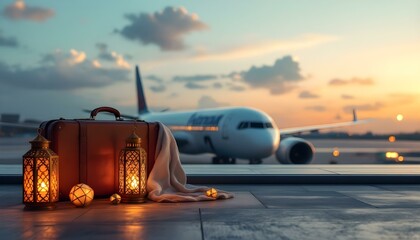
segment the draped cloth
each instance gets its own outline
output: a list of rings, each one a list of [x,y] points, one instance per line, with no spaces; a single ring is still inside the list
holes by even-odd
[[[217,189],[217,198],[207,197],[205,192],[211,188],[204,186],[197,186],[186,184],[187,178],[180,161],[178,148],[175,140],[169,128],[159,122],[159,130],[156,149],[156,157],[154,166],[148,177],[147,184],[148,198],[156,202],[184,202],[207,201],[219,199],[225,199],[232,198],[234,194]]]

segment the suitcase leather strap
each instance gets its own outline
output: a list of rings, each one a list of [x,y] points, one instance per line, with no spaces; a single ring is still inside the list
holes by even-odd
[[[79,181],[82,183],[88,183],[87,174],[87,140],[88,142],[87,135],[87,126],[86,124],[82,124],[80,123],[82,122],[78,121],[77,122],[79,125]]]

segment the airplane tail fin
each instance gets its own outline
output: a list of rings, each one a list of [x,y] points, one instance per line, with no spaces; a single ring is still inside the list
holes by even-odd
[[[358,121],[356,111],[356,109],[353,109],[353,122],[357,122]]]
[[[139,68],[140,67],[136,66],[136,80],[137,94],[138,112],[139,115],[149,112],[148,108],[147,107],[146,101],[143,89],[141,77],[140,73]]]

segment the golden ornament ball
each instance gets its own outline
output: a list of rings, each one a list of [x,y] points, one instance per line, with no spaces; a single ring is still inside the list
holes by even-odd
[[[208,190],[207,189],[206,194],[208,197],[217,198],[217,190],[214,188],[212,188]]]
[[[114,205],[118,205],[121,201],[121,196],[118,194],[116,193],[110,196],[110,203]]]
[[[92,201],[94,197],[94,190],[86,184],[81,183],[72,187],[69,194],[70,201],[77,207],[85,207],[89,205]]]

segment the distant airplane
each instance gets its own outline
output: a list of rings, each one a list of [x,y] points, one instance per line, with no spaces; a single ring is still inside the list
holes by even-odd
[[[355,111],[353,111],[353,121],[294,128],[279,129],[271,117],[267,114],[260,110],[246,107],[229,107],[183,111],[150,112],[148,108],[142,84],[141,76],[137,65],[136,68],[136,76],[138,103],[138,112],[139,116],[124,116],[130,118],[136,118],[148,121],[158,121],[163,123],[170,128],[176,140],[180,152],[187,154],[195,154],[210,153],[215,155],[212,162],[215,164],[222,163],[228,163],[232,164],[236,163],[236,159],[248,159],[250,164],[258,164],[262,163],[262,159],[271,156],[274,152],[279,163],[288,164],[307,164],[311,162],[313,158],[315,149],[311,143],[301,138],[293,137],[288,137],[280,141],[280,135],[290,135],[317,131],[325,129],[349,126],[368,121],[369,120],[358,120]]]
[[[210,153],[215,155],[211,162],[215,164],[223,163],[228,164],[235,164],[237,159],[248,159],[250,164],[261,164],[263,159],[274,154],[279,162],[283,164],[309,164],[313,159],[315,148],[309,141],[296,137],[286,137],[280,141],[280,135],[290,135],[308,132],[315,132],[320,130],[355,125],[369,120],[358,120],[355,111],[353,111],[353,121],[302,127],[279,129],[271,117],[267,114],[260,110],[246,107],[229,107],[183,111],[150,112],[147,105],[138,66],[136,66],[136,77],[138,104],[138,116],[122,115],[122,117],[133,119],[141,119],[147,121],[157,121],[161,122],[170,128],[175,138],[180,152],[187,154],[195,154]],[[0,125],[12,125],[0,122]],[[36,126],[26,126],[34,128]]]

